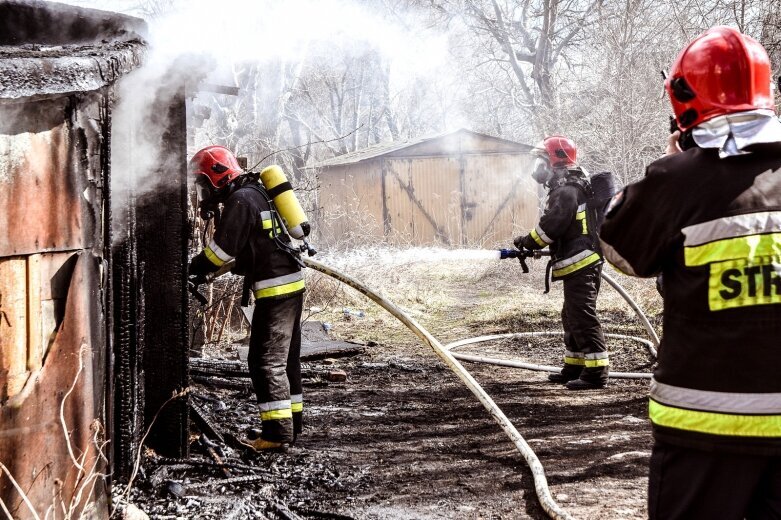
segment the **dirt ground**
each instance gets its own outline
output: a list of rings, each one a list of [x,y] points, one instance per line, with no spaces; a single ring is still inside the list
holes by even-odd
[[[479,402],[433,352],[384,311],[358,294],[310,271],[307,319],[330,323],[332,336],[369,344],[362,355],[304,363],[305,433],[286,453],[255,454],[221,445],[225,461],[233,464],[232,477],[256,475],[253,483],[224,483],[219,469],[195,462],[208,460],[193,428],[192,456],[188,462],[165,460],[148,453],[131,499],[153,518],[246,518],[475,519],[546,518],[536,498],[532,477],[522,457]],[[465,365],[534,449],[544,467],[554,499],[575,518],[625,519],[646,517],[646,479],[651,440],[646,414],[647,380],[611,380],[606,390],[574,393],[547,382],[545,373],[469,363]],[[491,333],[558,330],[561,289],[542,295],[542,263],[533,266],[533,274],[521,276],[517,265],[494,262],[378,263],[363,259],[333,263],[392,298],[443,343]],[[193,385],[194,397],[222,431],[240,438],[259,423],[255,402],[246,380],[234,379],[236,389]],[[563,347],[559,337],[514,339],[471,346],[462,350],[555,365],[560,363]],[[606,332],[646,336],[637,319],[611,288],[604,285],[599,310]],[[653,363],[644,347],[630,340],[609,340],[612,370],[649,371]],[[627,285],[656,323],[659,303],[648,282]],[[327,374],[339,368],[349,375],[345,382],[329,382]],[[233,358],[232,347],[209,351],[211,356]],[[344,314],[344,307],[364,311],[364,317]]]

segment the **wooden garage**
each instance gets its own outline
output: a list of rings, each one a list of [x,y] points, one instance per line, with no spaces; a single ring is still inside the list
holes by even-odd
[[[538,186],[530,177],[533,158],[530,154],[532,146],[462,129],[457,131],[408,141],[383,144],[343,155],[315,165],[319,176],[317,229],[320,241],[332,246],[381,239],[394,244],[423,245],[489,245],[504,243],[534,225],[538,214]]]

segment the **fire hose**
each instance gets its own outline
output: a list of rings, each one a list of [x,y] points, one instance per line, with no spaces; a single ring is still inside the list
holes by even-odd
[[[393,303],[352,277],[310,258],[304,258],[303,263],[308,267],[318,271],[346,284],[368,297],[398,319],[428,345],[459,378],[478,399],[520,452],[530,469],[534,480],[535,491],[541,506],[548,516],[556,520],[571,520],[575,518],[564,510],[553,500],[541,462],[523,437],[491,398],[467,370],[460,364],[459,359],[543,371],[556,372],[560,370],[555,367],[483,357],[451,352],[450,350],[470,344],[510,337],[557,335],[561,333],[545,332],[515,333],[485,336],[463,340],[443,345],[415,320]],[[618,283],[603,272],[602,277],[608,281],[630,305],[638,315],[654,341],[653,345],[649,341],[629,336],[608,333],[606,336],[639,341],[644,344],[655,357],[656,353],[654,345],[658,345],[658,339],[647,319],[637,305]],[[639,373],[620,373],[611,373],[611,377],[624,378],[648,378],[651,374]],[[525,267],[525,258],[521,258],[521,265]]]
[[[514,444],[528,464],[534,480],[536,494],[543,509],[549,517],[557,520],[574,518],[553,500],[541,462],[523,437],[491,398],[461,364],[458,359],[497,364],[535,370],[558,372],[559,368],[548,366],[494,359],[450,352],[451,349],[470,344],[507,337],[558,335],[560,333],[548,332],[514,333],[473,338],[443,345],[411,317],[387,299],[353,278],[330,267],[306,257],[304,261],[306,266],[339,280],[360,292],[382,307],[403,323],[429,346],[462,381],[477,398]],[[607,333],[608,337],[634,340],[644,344],[655,358],[656,352],[654,345],[658,346],[658,337],[645,316],[637,305],[618,283],[603,272],[602,277],[608,281],[630,305],[640,318],[653,340],[653,344],[649,341],[631,336]],[[624,378],[651,378],[649,373],[611,373],[611,377]]]
[[[309,267],[343,282],[368,297],[398,319],[434,350],[434,351],[461,380],[478,399],[515,445],[526,461],[532,473],[535,485],[535,490],[541,505],[547,514],[554,519],[570,520],[574,518],[560,507],[552,498],[542,465],[536,455],[518,431],[491,398],[454,356],[435,338],[411,317],[391,302],[353,278],[334,269],[309,258],[305,258],[304,263]]]

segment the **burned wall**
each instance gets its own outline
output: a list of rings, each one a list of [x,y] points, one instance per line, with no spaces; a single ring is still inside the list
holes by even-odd
[[[106,90],[97,92],[19,103],[0,103],[0,204],[7,210],[0,213],[0,381],[0,461],[5,464],[43,516],[50,507],[78,513],[86,506],[105,509],[102,474],[107,470],[100,455],[106,441],[107,378],[108,366],[106,321],[110,319],[105,288],[108,244],[103,223],[107,174],[104,161],[104,122]],[[0,497],[17,518],[33,517],[8,479],[0,479]],[[94,485],[99,493],[78,492]]]
[[[146,26],[143,20],[110,12],[73,7],[68,5],[52,3],[35,0],[1,0],[0,5],[0,45],[40,44],[53,45],[70,45],[82,43],[91,44],[96,41],[111,41],[121,39],[132,39],[145,34]]]
[[[171,393],[187,386],[187,316],[185,272],[188,231],[185,168],[184,97],[177,95],[152,108],[164,130],[158,139],[166,153],[154,173],[169,181],[151,196],[128,187],[127,179],[134,175],[133,160],[112,164],[117,142],[131,155],[140,152],[113,134],[135,122],[113,119],[123,100],[118,83],[141,64],[145,53],[142,35],[145,22],[116,14],[36,1],[0,0],[0,208],[0,326],[0,459],[23,488],[36,510],[31,512],[8,479],[0,479],[0,497],[16,518],[42,517],[56,509],[77,518],[83,513],[106,518],[107,487],[113,478],[126,479],[140,450],[140,438]],[[176,456],[187,454],[187,405],[175,400],[158,417],[149,442],[160,453]],[[125,133],[144,132],[149,128],[135,128]]]

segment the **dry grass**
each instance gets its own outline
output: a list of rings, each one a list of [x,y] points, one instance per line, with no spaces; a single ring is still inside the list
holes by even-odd
[[[407,311],[440,340],[449,341],[488,333],[555,330],[560,330],[559,313],[563,302],[561,284],[554,283],[549,294],[543,294],[545,260],[530,261],[531,272],[525,275],[515,260],[458,260],[459,251],[431,248],[396,249],[388,248],[355,249],[347,254],[322,255],[318,260],[356,278],[376,290]],[[310,318],[333,323],[333,333],[345,339],[412,346],[418,340],[392,317],[358,292],[310,269],[307,273],[307,307],[320,309]],[[630,334],[646,337],[642,327],[632,311],[620,295],[604,282],[597,307],[607,332]],[[659,330],[662,303],[652,280],[633,279],[606,267],[608,271],[638,303]],[[345,317],[343,307],[364,310],[366,318]]]

